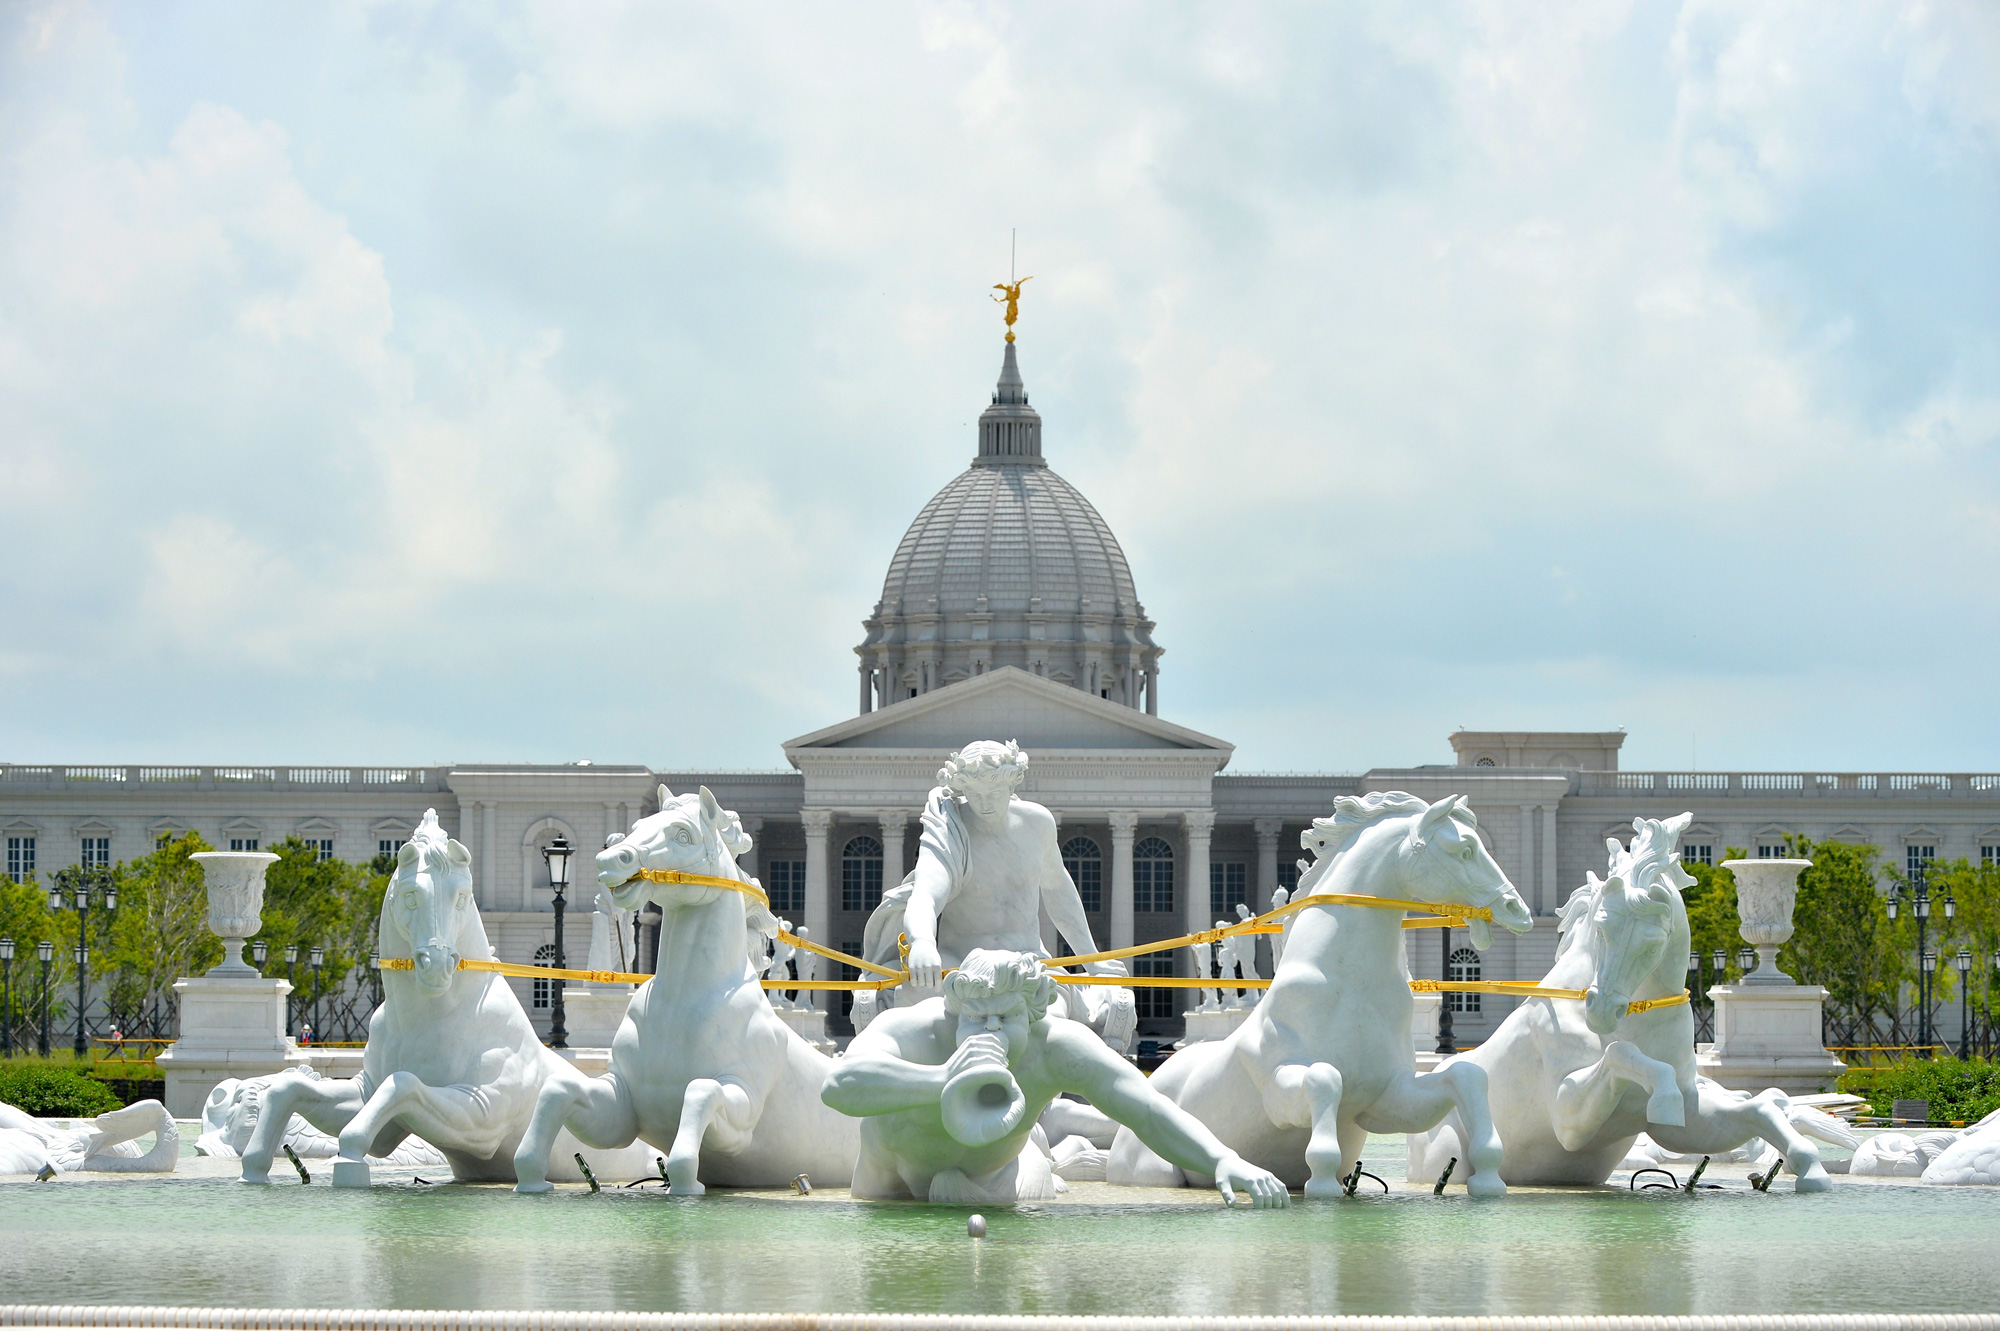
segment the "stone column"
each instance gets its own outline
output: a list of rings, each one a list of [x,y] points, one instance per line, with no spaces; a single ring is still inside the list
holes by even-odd
[[[1557,907],[1559,889],[1558,870],[1556,805],[1542,805],[1543,834],[1541,855],[1542,885],[1541,898],[1547,911],[1553,912]]]
[[[883,889],[885,893],[900,884],[906,872],[904,861],[904,842],[908,816],[901,811],[889,811],[878,814],[884,848]]]
[[[1532,910],[1537,914],[1547,913],[1553,910],[1553,904],[1542,899],[1538,878],[1535,850],[1536,826],[1536,806],[1523,803],[1520,807],[1520,825],[1521,851],[1516,886],[1528,899]]]
[[[1270,910],[1278,882],[1278,842],[1284,825],[1281,818],[1259,818],[1254,824],[1258,842],[1258,876],[1255,901],[1257,912]]]
[[[476,899],[487,901],[489,909],[501,909],[495,877],[496,805],[493,800],[479,802],[479,839],[480,879],[476,886]]]
[[[1186,894],[1184,905],[1185,931],[1190,933],[1212,927],[1214,921],[1210,912],[1210,843],[1215,814],[1213,809],[1185,810],[1182,815],[1187,837]]]
[[[1112,843],[1110,918],[1108,949],[1112,950],[1132,946],[1134,942],[1134,843],[1139,817],[1136,812],[1116,811],[1108,814]]]
[[[831,939],[831,919],[829,857],[829,835],[833,820],[833,811],[824,809],[805,809],[800,814],[806,842],[805,920],[811,940],[823,946],[837,946]],[[828,1009],[827,998],[836,991],[819,991],[812,999],[817,1007]],[[824,963],[820,972],[823,978],[839,978],[827,970]]]
[[[620,824],[619,817],[619,805],[615,802],[607,801],[603,803],[604,817],[604,841],[608,844],[610,837],[625,830]]]

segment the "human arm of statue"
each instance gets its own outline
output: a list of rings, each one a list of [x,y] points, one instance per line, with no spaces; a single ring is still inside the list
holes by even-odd
[[[983,1033],[965,1041],[943,1065],[924,1064],[907,1059],[890,1038],[869,1039],[873,1029],[857,1036],[845,1054],[834,1063],[822,1088],[822,1102],[839,1112],[856,1118],[877,1115],[938,1103],[949,1079],[966,1068],[995,1061],[1005,1064],[1006,1046],[997,1036]]]
[[[951,897],[951,879],[948,869],[931,853],[920,851],[909,898],[905,904],[904,925],[910,948],[908,960],[912,986],[935,991],[941,983],[942,962],[937,939],[938,918]]]
[[[1226,1147],[1205,1125],[1156,1090],[1136,1067],[1100,1047],[1078,1051],[1086,1072],[1076,1090],[1107,1115],[1131,1128],[1136,1136],[1159,1155],[1186,1170],[1210,1175],[1226,1203],[1235,1204],[1237,1189],[1242,1189],[1256,1208],[1287,1207],[1290,1195],[1282,1182],[1268,1171],[1247,1162]]]

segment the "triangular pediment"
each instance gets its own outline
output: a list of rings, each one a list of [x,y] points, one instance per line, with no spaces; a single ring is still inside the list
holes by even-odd
[[[1015,740],[1028,750],[1165,750],[1220,752],[1226,761],[1234,747],[1226,742],[1009,666],[972,678],[785,742],[783,747],[796,766],[799,751],[839,749],[950,750],[980,739]]]

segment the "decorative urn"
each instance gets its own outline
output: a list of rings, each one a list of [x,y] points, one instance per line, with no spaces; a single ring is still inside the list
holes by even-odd
[[[1796,985],[1797,981],[1777,968],[1776,955],[1779,948],[1793,936],[1798,876],[1813,863],[1805,859],[1762,858],[1729,860],[1722,864],[1734,874],[1741,936],[1756,948],[1759,960],[1756,970],[1742,978],[1743,985]]]
[[[280,857],[270,852],[200,852],[190,857],[203,866],[209,911],[209,927],[224,940],[224,959],[206,974],[218,977],[256,977],[260,973],[241,958],[244,940],[260,931],[266,869]]]

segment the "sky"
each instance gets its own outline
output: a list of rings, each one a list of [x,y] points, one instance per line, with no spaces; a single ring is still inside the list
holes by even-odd
[[[1123,542],[1164,655],[1161,715],[1237,744],[1232,770],[1343,771],[1449,761],[1454,729],[1626,729],[1625,768],[2000,771],[2000,9],[1984,3],[1213,4],[5,4],[0,25],[0,761],[249,763],[640,762],[659,767],[780,768],[779,743],[853,714],[860,628],[905,525],[969,460],[1002,347],[992,294],[1018,235],[1021,363],[1054,467],[1095,503]]]

